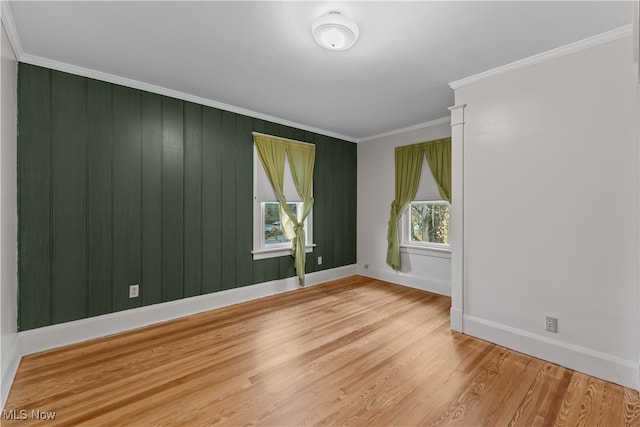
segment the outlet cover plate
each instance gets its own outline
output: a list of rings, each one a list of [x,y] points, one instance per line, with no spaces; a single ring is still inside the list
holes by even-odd
[[[547,316],[546,319],[546,331],[556,333],[558,332],[558,319],[554,317]]]
[[[139,285],[137,284],[133,284],[129,286],[129,298],[137,298],[139,295]]]

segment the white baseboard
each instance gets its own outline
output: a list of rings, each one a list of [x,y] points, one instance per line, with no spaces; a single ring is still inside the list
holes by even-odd
[[[386,271],[370,268],[365,269],[360,265],[358,265],[357,274],[409,287],[447,296],[451,296],[451,288],[450,283],[448,283],[427,277],[423,277],[406,273],[395,271]]]
[[[460,332],[464,332],[463,325],[463,314],[462,310],[452,307],[450,309],[450,326],[453,331]]]
[[[637,390],[640,384],[638,382],[639,368],[633,361],[624,359],[608,354],[543,336],[473,316],[464,315],[464,333],[547,361],[608,381]]]
[[[20,363],[21,357],[18,350],[17,339],[17,335],[12,344],[8,346],[9,350],[8,354],[4,354],[3,357],[8,357],[10,359],[5,371],[1,373],[0,386],[0,409],[4,409],[8,396]]]
[[[177,300],[79,320],[26,331],[18,333],[18,347],[22,356],[35,353],[141,327],[243,302],[288,291],[299,289],[297,276],[285,279],[278,280]],[[356,274],[356,264],[312,273],[306,275],[306,287],[350,276]]]

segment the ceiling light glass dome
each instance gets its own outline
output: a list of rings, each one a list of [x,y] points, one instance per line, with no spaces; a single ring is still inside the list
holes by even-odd
[[[348,49],[354,45],[359,35],[359,28],[357,24],[344,16],[337,12],[331,12],[321,16],[314,21],[312,25],[312,31],[314,38],[319,45],[329,50],[339,51]]]

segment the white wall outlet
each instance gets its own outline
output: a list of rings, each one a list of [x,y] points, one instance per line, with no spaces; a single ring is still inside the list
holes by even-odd
[[[322,256],[318,256],[317,259],[317,265],[321,265],[322,263]]]
[[[129,286],[129,298],[137,298],[139,295],[139,285],[137,284],[133,284]]]
[[[558,332],[558,319],[554,317],[547,316],[546,319],[546,331],[556,333]]]

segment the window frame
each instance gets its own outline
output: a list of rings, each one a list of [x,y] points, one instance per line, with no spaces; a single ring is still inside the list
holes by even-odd
[[[253,249],[251,252],[254,260],[258,260],[286,256],[291,256],[292,250],[291,241],[281,244],[265,245],[264,232],[264,203],[280,203],[276,198],[268,200],[259,201],[257,192],[258,188],[258,168],[263,168],[254,142],[253,147],[253,241]],[[305,248],[305,253],[311,253],[316,245],[313,241],[313,206],[304,222],[306,247]],[[302,210],[302,201],[287,201],[288,204],[294,204],[298,205],[298,215]],[[284,166],[288,168],[288,158]]]
[[[399,235],[400,239],[400,253],[435,256],[445,258],[450,258],[451,252],[450,243],[422,242],[416,242],[411,239],[411,205],[415,203],[422,203],[446,205],[450,208],[450,203],[445,200],[412,200],[400,219],[399,227],[400,231]]]

